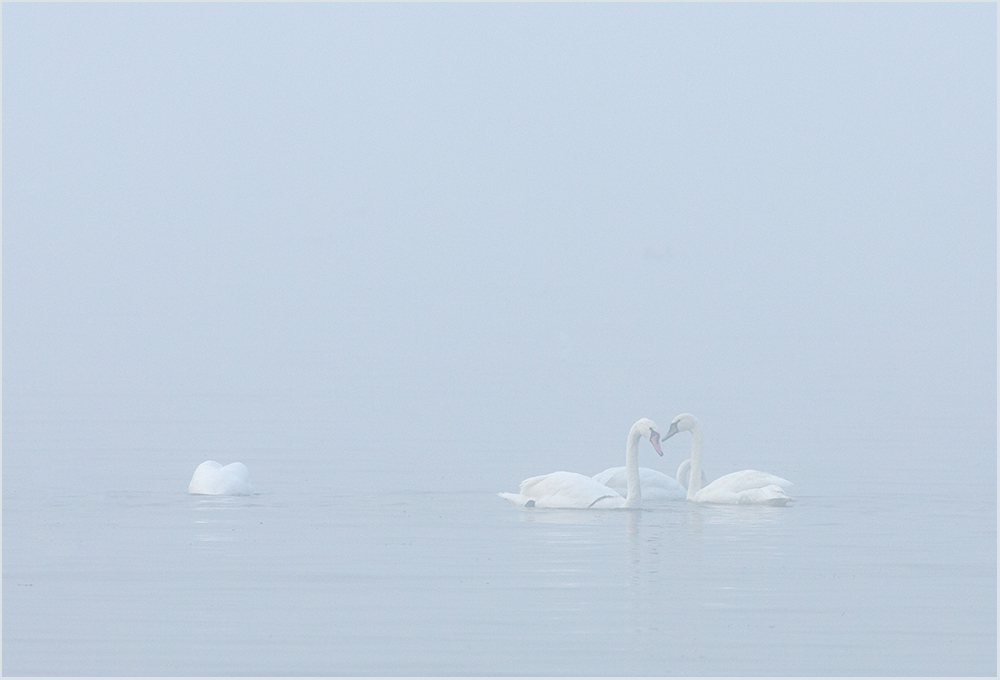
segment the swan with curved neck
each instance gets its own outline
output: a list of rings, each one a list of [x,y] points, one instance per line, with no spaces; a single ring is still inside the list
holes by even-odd
[[[674,478],[654,469],[639,467],[642,494],[643,505],[654,505],[669,504],[686,499],[687,487],[689,483],[691,460],[687,459],[681,463]],[[612,467],[594,475],[593,479],[611,488],[624,496],[627,492],[626,467]],[[701,474],[702,486],[707,485],[707,479],[703,470]]]
[[[691,459],[689,458],[682,462],[679,467],[675,478],[678,483],[682,485],[686,492],[689,484],[690,478]],[[702,486],[707,485],[707,478],[703,469],[700,474]]]
[[[689,501],[725,504],[750,504],[785,505],[794,500],[785,493],[784,487],[792,486],[789,481],[777,476],[753,470],[745,470],[725,475],[706,485],[701,467],[703,438],[699,422],[692,414],[684,413],[674,419],[664,439],[668,439],[679,432],[690,431],[692,436],[692,443],[689,476],[686,497]]]
[[[686,489],[674,479],[652,468],[639,467],[639,473],[643,505],[656,505],[685,499]],[[627,495],[627,471],[625,467],[613,467],[594,475],[592,479],[613,489],[620,494]]]
[[[629,431],[626,448],[626,493],[624,497],[616,490],[585,475],[561,471],[526,479],[521,482],[519,493],[499,493],[501,497],[519,507],[604,509],[609,508],[640,508],[642,503],[641,481],[638,463],[639,440],[647,438],[659,455],[663,455],[660,445],[660,430],[651,420],[643,418],[636,422]]]
[[[649,505],[667,504],[686,499],[686,490],[689,479],[690,459],[682,462],[675,479],[655,469],[643,467],[639,468],[643,505]],[[611,488],[624,496],[627,492],[627,471],[625,467],[613,467],[605,470],[593,476],[594,480]],[[706,483],[704,472],[701,480]]]

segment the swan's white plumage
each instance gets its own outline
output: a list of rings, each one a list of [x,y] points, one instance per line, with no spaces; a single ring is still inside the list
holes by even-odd
[[[215,461],[204,461],[197,467],[189,485],[189,493],[201,495],[249,495],[253,493],[249,480],[249,470],[243,463],[237,462],[224,466]]]
[[[744,470],[722,476],[700,490],[697,494],[696,501],[726,504],[772,504],[783,505],[792,500],[785,492],[785,488],[792,486],[789,481],[771,474],[752,470]]]
[[[680,464],[675,479],[657,470],[639,467],[643,503],[652,505],[664,503],[671,503],[686,498],[691,462],[689,458]],[[593,479],[615,490],[623,496],[626,492],[627,481],[625,467],[613,467],[594,475]],[[708,484],[703,470],[701,476],[703,486]]]
[[[679,467],[675,477],[676,481],[682,485],[686,490],[688,487],[690,479],[691,459],[689,458],[682,462]],[[706,486],[708,483],[704,470],[702,470],[700,475],[702,487]]]
[[[626,454],[626,493],[625,495],[583,474],[561,471],[528,478],[521,482],[518,494],[499,492],[499,496],[520,507],[600,509],[613,508],[635,508],[641,506],[642,498],[641,482],[638,470],[638,441],[643,437],[648,438],[661,457],[659,428],[653,422],[644,418],[636,422],[631,428],[627,439]]]
[[[690,431],[692,435],[692,452],[690,462],[690,474],[686,497],[690,501],[725,504],[743,504],[786,505],[793,500],[784,489],[792,485],[789,481],[777,476],[753,470],[745,470],[725,475],[703,487],[703,476],[701,468],[702,442],[702,435],[699,423],[693,415],[685,413],[678,416],[673,420],[665,438],[669,438],[681,431]]]
[[[661,502],[684,500],[686,496],[686,488],[675,479],[663,473],[653,469],[641,467],[639,471],[641,484],[643,504],[655,504]],[[620,494],[624,494],[627,488],[626,467],[615,467],[603,471],[592,478],[596,481],[615,490]]]
[[[526,479],[521,482],[519,494],[500,492],[501,497],[520,507],[557,508],[594,508],[621,507],[625,498],[615,490],[582,474],[563,471],[559,471]]]

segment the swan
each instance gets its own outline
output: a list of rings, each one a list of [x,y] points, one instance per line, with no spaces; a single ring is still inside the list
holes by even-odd
[[[692,446],[690,464],[690,474],[686,497],[689,501],[725,504],[750,504],[785,505],[792,501],[783,488],[791,486],[791,482],[780,477],[754,470],[745,470],[724,475],[704,487],[701,467],[702,435],[699,423],[692,414],[685,413],[678,416],[673,420],[664,440],[668,439],[681,431],[690,431],[692,435]]]
[[[688,484],[691,462],[689,458],[680,464],[675,479],[657,470],[643,467],[639,467],[643,504],[653,504],[686,499],[686,489]],[[620,494],[625,494],[627,489],[626,467],[613,467],[594,475],[593,479],[607,486],[612,488]],[[707,479],[702,471],[702,485],[707,484]]]
[[[689,458],[681,463],[676,474],[676,481],[680,483],[686,490],[689,484],[690,477],[691,459]],[[701,481],[703,488],[707,483],[707,478],[703,469],[701,472]]]
[[[212,495],[249,495],[253,493],[249,480],[249,470],[242,462],[236,462],[223,466],[216,461],[208,460],[197,466],[188,488],[189,494]]]
[[[629,431],[626,450],[626,467],[627,489],[624,497],[616,490],[583,474],[561,471],[529,478],[521,482],[519,493],[498,493],[499,496],[520,507],[559,508],[640,508],[642,501],[642,495],[638,459],[638,445],[641,438],[646,437],[661,457],[659,428],[651,420],[643,418],[637,421]]]

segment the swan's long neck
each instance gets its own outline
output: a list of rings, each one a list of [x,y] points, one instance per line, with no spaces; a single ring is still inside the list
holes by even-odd
[[[701,467],[702,445],[703,442],[701,429],[699,424],[695,423],[691,430],[692,439],[690,471],[686,499],[693,500],[695,495],[702,489],[702,471]]]
[[[626,451],[626,470],[627,492],[624,508],[635,508],[641,506],[641,489],[638,456],[639,441],[643,437],[635,426],[629,432]]]

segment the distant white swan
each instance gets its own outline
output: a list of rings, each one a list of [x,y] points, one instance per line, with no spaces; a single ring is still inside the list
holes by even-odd
[[[237,462],[224,466],[212,460],[201,463],[196,469],[189,485],[189,494],[212,495],[249,495],[253,493],[249,480],[249,470],[243,463]]]
[[[557,508],[641,508],[642,494],[638,460],[638,444],[642,437],[648,438],[658,454],[662,457],[659,429],[651,420],[641,419],[632,426],[628,435],[626,451],[626,494],[624,498],[618,491],[583,474],[561,471],[526,479],[520,483],[520,493],[498,493],[501,497],[520,507]]]
[[[689,484],[690,478],[691,459],[689,458],[681,463],[676,474],[676,481],[680,483],[686,490]],[[700,476],[703,488],[707,483],[707,478],[703,469]]]
[[[745,470],[725,475],[703,487],[703,477],[701,469],[702,443],[702,435],[699,423],[693,415],[685,413],[678,416],[674,419],[664,439],[669,438],[681,431],[690,431],[692,435],[692,449],[690,463],[690,470],[686,498],[692,501],[725,504],[752,504],[785,505],[794,500],[785,493],[785,487],[791,486],[791,482],[780,477],[754,470]]]
[[[643,467],[639,467],[643,504],[656,504],[681,500],[685,500],[691,462],[689,458],[681,463],[675,479],[657,470]],[[613,467],[605,470],[593,476],[593,479],[615,490],[620,494],[625,494],[627,490],[626,467]],[[702,471],[702,485],[708,483]]]

